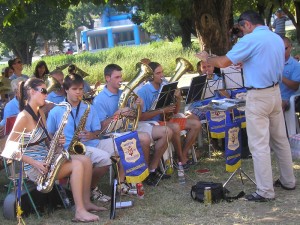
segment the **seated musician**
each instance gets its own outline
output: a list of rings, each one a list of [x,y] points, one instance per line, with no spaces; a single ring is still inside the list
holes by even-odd
[[[98,113],[99,118],[101,122],[101,126],[103,129],[107,127],[112,120],[114,116],[130,114],[131,110],[127,107],[120,109],[118,108],[118,104],[122,91],[119,89],[121,85],[122,79],[122,68],[115,64],[110,64],[105,67],[104,72],[105,79],[106,81],[106,85],[102,91],[94,98],[93,104],[96,109]],[[172,133],[170,129],[159,126],[145,126],[139,123],[138,128],[139,133],[144,132],[148,133],[151,138],[151,141],[155,141],[154,149],[155,148],[153,159],[150,161],[149,168],[150,174],[145,182],[149,185],[155,186],[159,180],[160,175],[156,169],[158,166],[161,158],[165,151],[166,151],[168,142],[166,141],[171,139]],[[138,98],[136,101],[139,102],[142,100]],[[163,178],[168,178],[165,174]]]
[[[296,93],[299,88],[300,80],[300,65],[298,61],[296,60],[290,55],[292,50],[292,43],[289,38],[285,37],[282,39],[284,40],[285,50],[285,64],[283,73],[282,82],[280,82],[280,88],[282,100],[282,105],[283,111],[284,111],[288,110],[289,106],[289,100],[292,95]]]
[[[48,100],[52,102],[57,103],[57,104],[63,101],[64,101],[65,97],[65,92],[62,86],[63,85],[64,75],[62,71],[58,70],[53,70],[49,75],[58,81],[61,86],[61,88],[60,89],[56,89],[52,91],[48,94],[47,99]]]
[[[18,87],[20,82],[22,81],[26,81],[27,79],[28,78],[20,77],[11,81],[11,88],[14,94],[14,98],[9,101],[5,106],[4,109],[3,118],[1,122],[0,123],[0,128],[1,132],[0,133],[0,137],[2,137],[5,135],[4,132],[4,128],[6,124],[6,119],[12,116],[16,116],[18,115],[20,111],[19,108],[19,104]]]
[[[172,113],[178,113],[180,107],[181,99],[180,90],[176,90],[175,93],[176,101],[177,99],[176,105],[171,105],[161,109],[153,111],[149,111],[153,103],[156,99],[159,94],[162,82],[162,78],[164,78],[163,69],[159,63],[155,62],[150,62],[149,66],[153,71],[154,75],[152,80],[146,83],[138,92],[139,97],[143,98],[144,104],[143,110],[141,117],[141,121],[147,121],[152,120],[159,121],[160,125],[165,125],[170,128],[173,132],[172,141],[179,160],[183,165],[186,170],[193,163],[188,157],[188,153],[195,141],[201,128],[201,124],[198,120],[182,118],[173,118],[169,121],[161,121],[165,114]],[[184,145],[182,149],[180,134],[181,130],[188,130],[186,140]]]
[[[69,152],[73,150],[71,146],[77,138],[86,148],[85,154],[91,159],[93,166],[93,174],[91,186],[91,196],[92,200],[96,200],[106,202],[110,200],[110,197],[103,194],[99,189],[97,185],[100,179],[108,170],[111,164],[110,155],[99,147],[99,140],[97,136],[99,134],[100,128],[99,124],[94,121],[98,121],[98,117],[94,107],[90,104],[90,111],[86,111],[88,106],[85,102],[81,101],[83,94],[83,80],[81,76],[75,74],[66,76],[63,83],[63,87],[66,93],[66,97],[65,101],[71,104],[72,110],[68,117],[67,123],[64,129],[64,133],[66,140],[64,146]],[[65,107],[55,106],[49,113],[47,120],[48,129],[50,134],[54,134],[59,127],[60,122],[66,109]],[[81,122],[82,127],[79,126]]]
[[[218,90],[218,96],[210,98],[210,99],[201,100],[193,103],[189,106],[188,110],[186,113],[189,119],[190,118],[200,120],[205,120],[205,113],[207,112],[203,112],[201,109],[195,108],[208,104],[212,99],[219,98],[224,98],[222,97],[230,98],[230,94],[228,91],[224,90]],[[197,71],[198,71],[200,75],[205,75],[207,76],[207,80],[213,80],[217,81],[218,80],[222,80],[222,77],[221,77],[214,73],[215,67],[210,64],[206,62],[200,60],[197,64]]]
[[[50,165],[45,164],[45,160],[48,155],[50,138],[45,126],[46,123],[44,113],[39,108],[45,104],[45,100],[47,96],[46,86],[43,80],[36,78],[29,78],[24,85],[24,80],[20,85],[19,92],[20,100],[19,98],[21,112],[19,113],[15,123],[13,129],[8,138],[9,141],[23,140],[22,144],[28,147],[21,159],[25,164],[24,171],[31,181],[36,181],[41,174],[45,174],[49,172]],[[105,208],[96,206],[90,202],[90,187],[92,172],[91,162],[88,157],[80,155],[72,155],[70,160],[63,162],[58,172],[56,179],[60,179],[69,176],[71,177],[70,181],[71,183],[73,196],[75,203],[75,216],[73,220],[77,222],[81,221],[88,222],[98,221],[99,217],[89,212],[92,211],[101,211]],[[58,142],[58,144],[54,150],[65,142],[64,136],[58,135],[58,139],[54,140]],[[25,131],[24,137],[20,137],[20,134]]]

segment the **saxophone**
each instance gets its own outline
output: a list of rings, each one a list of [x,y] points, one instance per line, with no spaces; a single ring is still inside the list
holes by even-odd
[[[78,138],[79,133],[84,129],[88,115],[90,111],[90,103],[89,103],[86,101],[83,102],[86,104],[87,104],[87,108],[84,113],[80,120],[73,137],[71,141],[69,146],[68,151],[71,154],[84,155],[86,151],[86,149],[83,143],[80,142]]]
[[[136,130],[141,112],[141,107],[140,105],[136,106],[135,102],[138,97],[133,90],[137,87],[152,76],[153,76],[153,72],[151,68],[146,64],[140,62],[135,65],[138,71],[138,72],[134,78],[126,85],[119,99],[118,105],[119,109],[127,107],[127,106],[132,109],[135,109],[136,113],[135,118],[131,117],[127,117],[120,115],[120,119],[124,120],[122,122],[123,127],[119,128],[119,120],[114,120],[109,124],[107,130],[106,128],[106,133],[114,132],[115,131],[119,129],[121,130],[119,131],[125,132],[129,130],[129,129],[134,130]]]
[[[55,157],[55,153],[58,145],[59,138],[63,131],[68,119],[68,117],[71,111],[71,106],[68,102],[63,102],[59,104],[53,104],[60,106],[65,106],[67,110],[66,111],[63,115],[62,121],[61,121],[58,129],[53,137],[52,141],[51,141],[47,157],[45,159],[45,163],[49,165],[50,166],[48,171],[46,174],[42,174],[37,177],[36,182],[37,186],[37,190],[43,193],[47,193],[51,191],[53,187],[58,172],[61,166],[65,161],[66,160],[70,160],[70,156],[68,152],[64,150],[63,150],[59,153],[58,157]]]

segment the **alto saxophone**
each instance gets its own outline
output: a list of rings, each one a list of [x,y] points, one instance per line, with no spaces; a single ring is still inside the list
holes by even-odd
[[[86,148],[83,143],[80,142],[78,138],[79,133],[84,129],[88,115],[90,111],[90,103],[89,103],[86,101],[83,102],[86,104],[87,104],[87,108],[84,113],[80,120],[73,137],[71,141],[69,146],[68,151],[71,154],[84,155],[86,151]]]
[[[47,157],[45,158],[45,162],[48,166],[49,164],[49,169],[47,173],[39,175],[36,180],[37,188],[38,191],[45,193],[47,193],[51,191],[53,187],[58,172],[61,166],[65,161],[66,160],[70,160],[70,156],[68,152],[64,150],[62,150],[59,154],[57,158],[55,154],[58,144],[59,138],[63,131],[68,119],[68,117],[71,111],[71,106],[68,102],[63,102],[59,104],[53,104],[60,106],[65,106],[67,110],[66,111],[63,115],[62,121],[60,123],[59,127],[54,136],[50,144],[50,146]]]

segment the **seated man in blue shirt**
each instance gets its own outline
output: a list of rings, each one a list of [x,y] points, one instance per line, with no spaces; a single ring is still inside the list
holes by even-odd
[[[282,82],[280,82],[280,88],[282,100],[282,105],[283,111],[286,111],[289,107],[289,100],[292,95],[298,90],[300,82],[300,66],[299,62],[292,57],[291,58],[292,43],[289,38],[285,37],[282,39],[284,40],[285,50],[285,64],[283,72]]]
[[[99,190],[97,185],[101,177],[107,172],[109,167],[111,164],[110,155],[105,151],[98,147],[99,143],[98,135],[100,130],[100,125],[95,121],[98,121],[97,113],[92,105],[90,107],[90,111],[86,111],[88,106],[85,102],[81,101],[83,94],[83,78],[76,74],[72,75],[66,76],[64,80],[63,87],[67,94],[65,101],[66,101],[72,106],[72,110],[68,117],[64,130],[64,134],[66,141],[63,148],[71,152],[70,143],[73,142],[74,133],[77,132],[77,128],[80,129],[77,137],[80,142],[83,143],[86,148],[86,155],[90,157],[93,164],[93,171],[91,187],[91,196],[92,200],[96,200],[106,202],[110,200],[110,197],[106,196]],[[49,133],[53,135],[58,129],[63,117],[66,108],[61,106],[55,106],[49,113],[47,120],[47,125]],[[86,112],[87,113],[84,128],[78,126]]]
[[[114,116],[117,116],[123,114],[125,115],[132,110],[127,107],[119,109],[118,104],[122,91],[119,89],[121,85],[122,79],[122,68],[115,64],[110,64],[105,67],[104,72],[105,79],[106,81],[106,85],[102,91],[94,98],[93,104],[96,109],[98,113],[99,118],[101,122],[101,126],[103,129],[108,127]],[[145,132],[149,134],[151,141],[155,141],[155,150],[153,158],[149,165],[150,174],[146,180],[146,184],[153,186],[157,184],[160,175],[156,170],[159,164],[161,158],[167,148],[168,142],[167,140],[170,140],[172,136],[172,132],[170,129],[159,126],[153,126],[146,124],[139,123],[138,126],[137,131],[141,132]],[[138,97],[137,102],[142,100]],[[165,174],[163,178],[168,178]]]
[[[20,77],[11,81],[11,88],[15,96],[15,97],[6,104],[4,110],[3,118],[0,124],[1,127],[4,128],[6,124],[6,120],[8,117],[15,116],[20,113],[19,106],[18,95],[19,83],[22,81],[26,81],[27,79],[28,78]],[[4,134],[3,132],[2,137]]]
[[[61,85],[60,89],[56,89],[50,92],[47,96],[47,100],[48,100],[57,104],[63,101],[64,101],[65,97],[65,92],[62,86],[63,85],[64,75],[62,71],[58,70],[53,70],[49,75],[55,79]],[[48,90],[48,87],[47,88]]]
[[[156,99],[159,94],[163,80],[164,76],[162,67],[159,63],[155,62],[150,62],[149,65],[153,72],[153,79],[145,84],[138,92],[139,97],[143,98],[144,106],[142,111],[141,120],[143,121],[147,121],[151,120],[158,121],[160,125],[165,125],[173,131],[172,142],[178,157],[178,161],[182,163],[185,169],[188,169],[193,162],[188,157],[188,153],[195,141],[201,128],[201,124],[198,120],[183,118],[173,118],[169,121],[160,121],[165,119],[160,117],[162,116],[164,117],[165,114],[174,113],[174,114],[178,113],[180,108],[181,98],[180,90],[175,90],[176,104],[168,106],[164,108],[159,109],[150,111],[153,103]],[[188,130],[184,146],[182,148],[181,141],[181,130]],[[169,122],[173,120],[175,122]]]
[[[23,77],[27,79],[30,78],[26,75],[22,74],[23,66],[22,62],[20,58],[17,57],[8,61],[8,65],[12,70],[13,68],[14,73],[8,78],[11,80],[13,80],[19,77]]]

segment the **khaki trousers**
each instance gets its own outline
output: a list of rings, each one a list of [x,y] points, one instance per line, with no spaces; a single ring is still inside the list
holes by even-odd
[[[280,180],[283,185],[287,187],[295,187],[295,178],[292,166],[293,166],[290,147],[287,137],[284,119],[281,104],[282,100],[281,99],[279,85],[266,89],[256,90],[249,90],[247,94],[246,105],[246,118],[247,126],[248,144],[252,155],[254,166],[254,170],[257,187],[256,193],[266,198],[274,198],[275,194],[273,186],[272,167],[271,162],[270,147],[274,151],[280,172]]]

